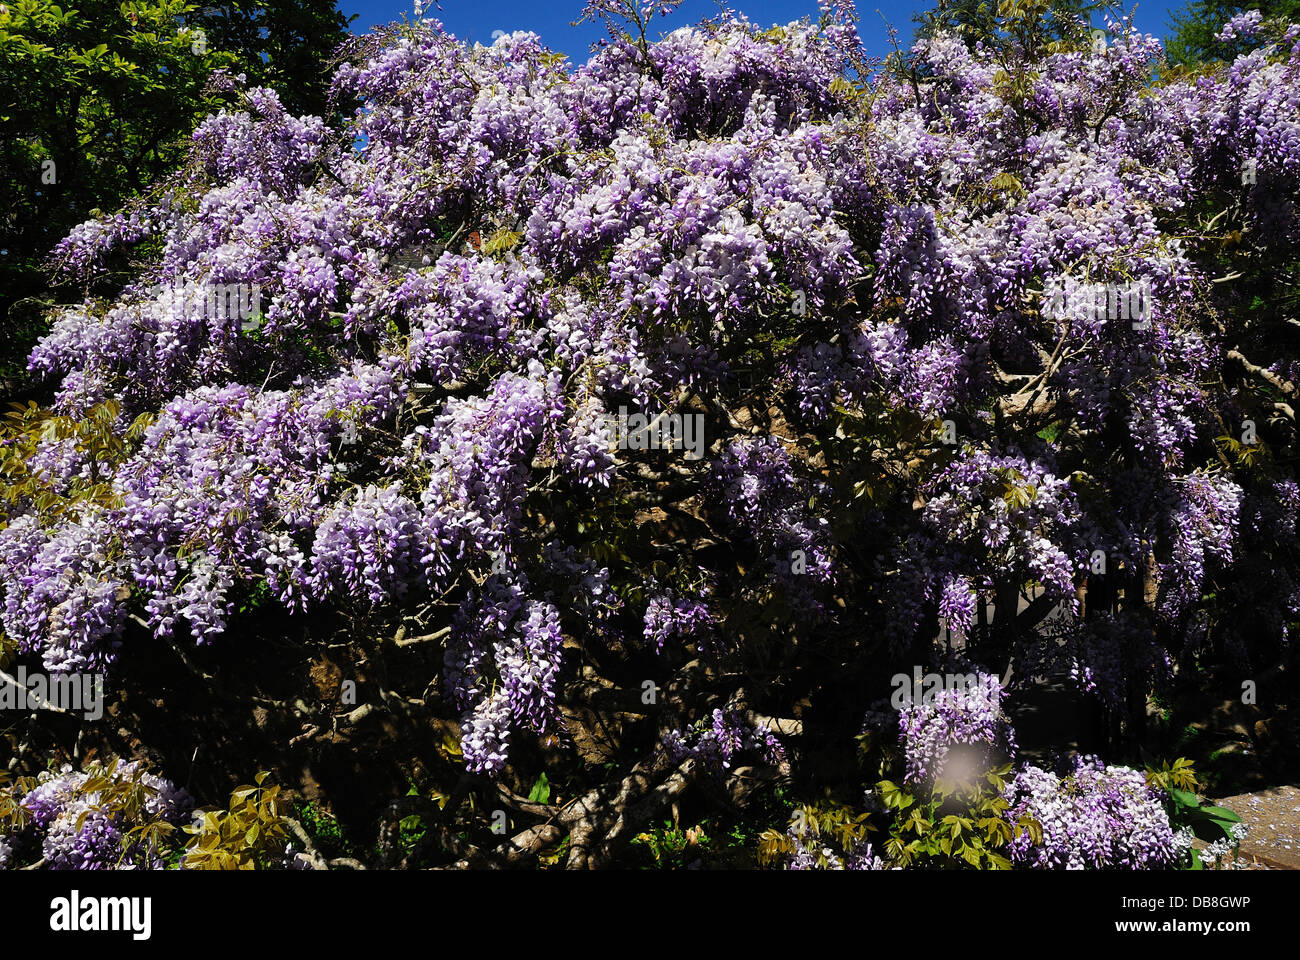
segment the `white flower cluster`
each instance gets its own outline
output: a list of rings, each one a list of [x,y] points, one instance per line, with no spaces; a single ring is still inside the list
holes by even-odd
[[[1229,830],[1229,836],[1210,844],[1198,853],[1204,866],[1212,867],[1222,858],[1235,851],[1239,846],[1241,841],[1248,833],[1248,825],[1243,822],[1233,825]]]

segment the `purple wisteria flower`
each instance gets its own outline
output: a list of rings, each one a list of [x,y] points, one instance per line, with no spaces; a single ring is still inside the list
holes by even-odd
[[[1027,833],[1018,834],[1012,841],[1011,854],[1014,863],[1039,869],[1159,869],[1173,866],[1177,854],[1173,831],[1158,792],[1147,785],[1144,774],[1126,767],[1104,765],[1096,757],[1077,757],[1071,770],[1062,778],[1034,766],[1025,766],[1007,786],[1007,799],[1012,803],[1007,815],[1013,820],[1022,815],[1030,816],[1043,828],[1042,844],[1034,844]]]

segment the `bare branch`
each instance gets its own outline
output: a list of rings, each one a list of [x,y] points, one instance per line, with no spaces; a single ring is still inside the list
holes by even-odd
[[[1281,392],[1285,397],[1290,397],[1296,394],[1296,387],[1294,383],[1285,379],[1265,368],[1248,360],[1239,350],[1231,349],[1227,352],[1227,357],[1238,362],[1250,373]]]
[[[314,870],[329,870],[329,865],[316,849],[309,836],[301,824],[294,819],[282,816],[281,820],[295,837],[303,846],[308,861]]]

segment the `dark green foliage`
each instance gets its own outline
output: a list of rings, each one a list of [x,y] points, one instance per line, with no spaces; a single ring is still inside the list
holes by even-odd
[[[203,117],[221,108],[222,98],[205,90],[212,71],[219,68],[246,74],[250,83],[274,86],[290,109],[340,119],[340,111],[329,106],[326,62],[346,37],[347,20],[326,0],[288,0],[269,4],[229,3],[222,7],[199,7],[177,0],[120,3],[115,0],[86,0],[66,9],[46,0],[9,0],[0,13],[0,269],[0,317],[7,333],[0,347],[0,379],[20,378],[27,352],[45,327],[44,310],[57,301],[79,298],[78,291],[50,291],[44,265],[50,250],[71,228],[100,212],[113,212],[181,162],[189,134]]]
[[[915,13],[912,21],[917,24],[916,34],[918,38],[927,38],[942,30],[956,32],[970,45],[980,42],[990,43],[998,34],[999,28],[996,16],[1001,5],[998,0],[940,0],[933,8]],[[1051,0],[1043,13],[1043,25],[1048,35],[1055,40],[1069,39],[1077,34],[1076,18],[1088,21],[1093,11],[1107,7],[1102,3],[1091,3],[1086,0]]]
[[[1260,10],[1266,19],[1277,18],[1292,22],[1300,21],[1300,0],[1266,0],[1238,5],[1217,0],[1193,0],[1171,17],[1170,28],[1173,32],[1166,41],[1166,51],[1171,63],[1188,66],[1213,62],[1227,62],[1260,46],[1264,40],[1247,40],[1242,38],[1226,43],[1216,40],[1215,36],[1232,17],[1247,10]]]
[[[246,74],[250,85],[272,86],[280,95],[285,107],[294,115],[309,114],[330,119],[341,105],[330,103],[329,84],[334,54],[347,37],[347,27],[356,16],[346,17],[337,9],[334,0],[272,0],[258,4],[242,0],[228,0],[199,6],[187,19],[205,31],[211,49],[239,51],[242,58],[238,71]]]

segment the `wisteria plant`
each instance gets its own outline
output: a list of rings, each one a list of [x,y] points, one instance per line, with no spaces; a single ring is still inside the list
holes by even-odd
[[[1199,79],[1153,82],[1162,44],[1115,15],[1098,43],[1086,27],[1047,34],[1042,0],[1004,1],[986,42],[937,33],[880,64],[864,58],[849,3],[827,4],[820,19],[764,28],[733,11],[655,39],[656,3],[592,0],[610,35],[577,65],[522,31],[467,45],[430,18],[375,31],[344,50],[332,84],[361,105],[342,141],[319,118],[291,116],[275,93],[219,71],[210,83],[229,105],[195,130],[186,164],[142,201],[76,228],[51,254],[60,275],[84,283],[85,300],[63,307],[29,360],[52,402],[7,421],[0,464],[0,624],[21,654],[49,671],[106,670],[111,693],[126,652],[152,640],[220,653],[234,635],[257,635],[259,611],[239,612],[254,589],[290,619],[338,613],[356,636],[417,635],[439,653],[410,696],[375,695],[383,709],[413,700],[456,728],[466,773],[478,783],[533,783],[542,769],[582,804],[513,806],[538,822],[529,843],[562,829],[570,867],[607,863],[631,834],[625,811],[652,818],[713,761],[781,764],[767,737],[788,739],[794,777],[814,734],[846,741],[897,663],[942,666],[958,654],[997,676],[1064,672],[1133,729],[1149,692],[1211,650],[1252,671],[1285,656],[1300,620],[1295,463],[1295,244],[1300,235],[1300,25],[1268,24],[1273,41]],[[1045,825],[1080,792],[1146,817],[1149,804],[1133,777],[1082,764],[1063,781],[1046,772],[1011,800]],[[705,456],[618,441],[610,427],[620,409],[702,419]],[[594,749],[584,710],[605,709],[629,730],[611,767],[547,768],[543,751]],[[1168,839],[1155,833],[1122,855],[1132,864],[1158,858]],[[176,298],[165,292],[185,284],[257,297]],[[108,267],[130,261],[134,280],[105,290]],[[705,731],[669,752],[664,734]],[[324,711],[306,719],[320,731],[338,726]],[[1060,851],[1063,866],[1103,854]]]

